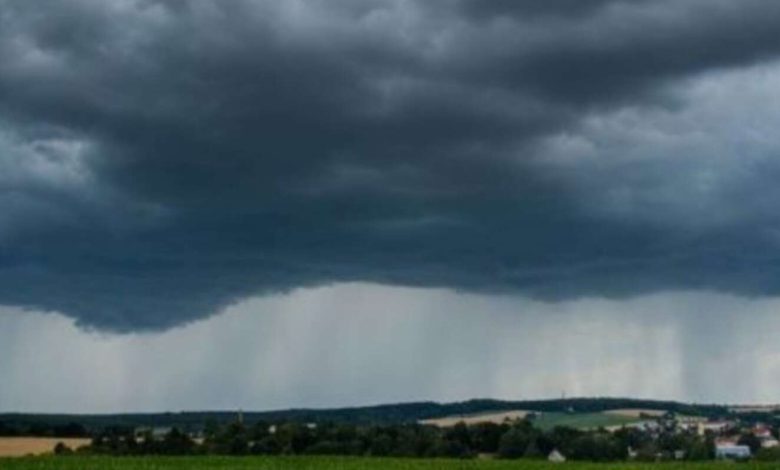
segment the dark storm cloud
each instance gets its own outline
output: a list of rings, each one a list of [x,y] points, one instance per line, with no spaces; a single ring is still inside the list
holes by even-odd
[[[519,18],[519,19],[539,17],[579,17],[591,14],[614,3],[618,3],[618,0],[554,0],[546,2],[539,2],[531,0],[496,0],[489,2],[474,0],[462,0],[458,3],[462,13],[476,18],[493,20],[497,18],[506,17]]]
[[[762,218],[683,230],[647,215],[669,212],[649,196],[676,164],[654,163],[638,174],[635,165],[606,164],[566,167],[546,164],[545,144],[556,135],[577,134],[587,117],[628,107],[676,109],[686,100],[674,91],[677,83],[716,71],[752,66],[780,53],[780,5],[762,1],[630,1],[480,2],[468,0],[412,1],[84,1],[0,2],[0,224],[0,303],[61,311],[87,325],[120,330],[167,327],[216,312],[220,307],[250,295],[330,282],[363,281],[482,290],[510,290],[551,298],[579,295],[628,295],[660,289],[699,288],[754,293],[776,293],[772,221]],[[630,189],[648,186],[641,207],[630,206],[616,218],[587,206],[630,178],[639,179]],[[759,260],[750,254],[757,245],[770,251]],[[756,195],[750,191],[742,199],[750,206]],[[620,155],[618,144],[603,153]]]

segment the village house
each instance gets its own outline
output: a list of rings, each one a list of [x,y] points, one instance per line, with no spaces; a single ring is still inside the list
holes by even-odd
[[[765,439],[761,439],[761,444],[762,448],[772,448],[780,446],[780,441],[773,437]]]
[[[557,463],[561,463],[566,461],[565,457],[561,452],[556,449],[554,449],[548,456],[548,461]]]
[[[136,439],[143,439],[149,436],[154,440],[162,440],[172,431],[172,427],[162,427],[159,426],[155,427],[138,427],[134,429],[134,435]]]
[[[772,448],[780,446],[780,442],[776,439],[770,427],[763,424],[757,424],[750,429],[750,433],[754,435],[761,443],[761,448]]]
[[[715,455],[717,459],[723,459],[740,460],[749,459],[751,455],[750,447],[746,445],[739,445],[729,441],[727,442],[717,442],[715,448]]]
[[[713,433],[717,435],[721,434],[735,426],[735,423],[731,421],[711,421],[709,422],[699,422],[697,426],[697,430],[699,435],[704,435],[708,433]]]

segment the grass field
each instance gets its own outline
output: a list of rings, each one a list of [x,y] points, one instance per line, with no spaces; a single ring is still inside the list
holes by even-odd
[[[147,458],[55,457],[29,457],[31,458],[0,459],[0,470],[149,470],[210,469],[233,470],[279,470],[283,469],[302,470],[322,469],[327,470],[361,470],[365,469],[388,470],[506,470],[548,470],[552,469],[573,470],[700,470],[716,468],[727,469],[731,468],[767,470],[780,469],[780,464],[769,464],[747,463],[741,464],[719,463],[688,463],[648,464],[623,463],[611,464],[577,463],[554,464],[543,461],[432,460],[410,459],[387,459],[300,457],[291,458],[279,457],[198,457],[176,458],[155,457]]]
[[[640,419],[644,416],[654,417],[657,418],[662,416],[668,412],[664,410],[649,409],[629,408],[624,408],[622,409],[616,409],[608,410],[603,412],[604,414],[621,416],[626,417]]]
[[[611,427],[634,423],[641,421],[639,415],[645,410],[626,410],[613,410],[605,412],[581,413],[545,412],[538,415],[533,422],[535,426],[543,430],[549,430],[557,426],[564,426],[581,429],[592,429],[600,427]],[[423,424],[433,425],[441,427],[449,427],[461,422],[471,425],[479,423],[488,422],[499,424],[508,419],[510,421],[525,418],[530,412],[522,410],[485,413],[468,415],[450,416],[419,421]],[[662,413],[664,412],[651,411],[651,413]]]
[[[564,426],[581,429],[615,426],[626,424],[634,423],[641,420],[634,417],[607,413],[544,413],[533,420],[534,426],[544,430],[549,430],[557,426]]]

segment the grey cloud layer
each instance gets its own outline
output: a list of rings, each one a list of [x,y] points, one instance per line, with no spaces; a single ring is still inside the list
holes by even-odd
[[[246,296],[306,285],[355,280],[482,290],[511,290],[551,298],[579,295],[628,295],[660,289],[703,288],[755,294],[776,293],[777,220],[766,206],[777,147],[772,137],[755,138],[755,127],[700,105],[713,94],[724,108],[740,105],[740,93],[714,93],[737,82],[729,73],[769,77],[754,93],[770,95],[777,71],[768,64],[780,51],[780,5],[763,1],[617,1],[487,2],[472,0],[406,1],[50,1],[43,4],[7,0],[0,5],[0,303],[65,312],[86,325],[119,330],[163,328],[201,317]],[[691,196],[691,182],[705,174],[709,186]],[[736,165],[745,150],[752,156],[750,167]],[[737,179],[718,173],[721,166],[741,173]],[[723,135],[742,136],[722,147]],[[679,120],[696,121],[681,133]],[[718,214],[726,201],[732,218]],[[690,81],[705,80],[704,92]],[[778,118],[765,106],[767,119]]]

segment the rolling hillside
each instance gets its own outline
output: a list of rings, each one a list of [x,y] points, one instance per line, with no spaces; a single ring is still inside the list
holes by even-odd
[[[523,401],[509,401],[481,399],[452,403],[423,402],[331,409],[294,409],[273,411],[251,412],[243,411],[244,423],[251,424],[259,421],[274,422],[322,422],[327,421],[360,424],[377,424],[410,423],[428,419],[514,410],[537,411],[548,413],[597,413],[618,409],[664,410],[695,416],[723,416],[730,412],[726,406],[688,404],[676,402],[610,398],[574,398],[570,399]],[[55,424],[79,423],[91,430],[114,426],[175,426],[185,429],[199,429],[207,422],[227,423],[236,419],[237,411],[197,411],[195,412],[114,414],[98,415],[0,414],[0,430],[3,424],[31,426],[37,423]]]

